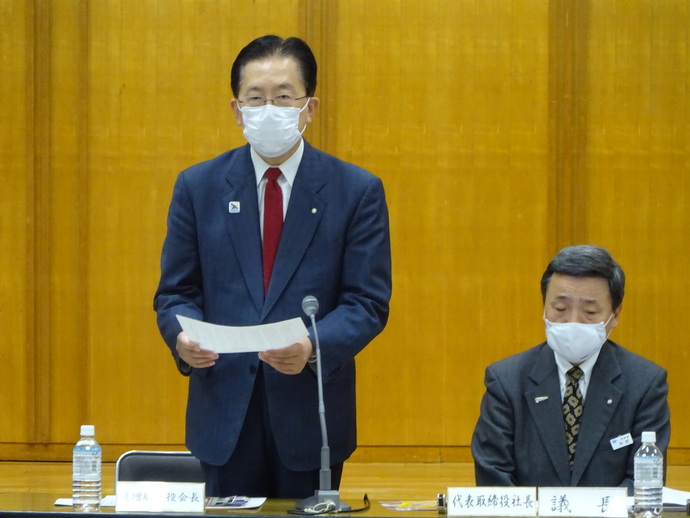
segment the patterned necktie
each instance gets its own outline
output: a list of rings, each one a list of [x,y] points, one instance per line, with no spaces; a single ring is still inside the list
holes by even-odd
[[[276,179],[282,174],[279,168],[269,168],[264,175],[268,180],[265,188],[264,201],[263,251],[263,262],[264,294],[267,293],[279,243],[283,225],[283,201],[282,190]]]
[[[573,465],[578,435],[580,426],[580,422],[583,411],[583,398],[582,393],[579,387],[579,381],[584,372],[578,367],[572,367],[566,374],[567,381],[566,386],[563,403],[563,411],[565,423],[566,438],[571,469]]]

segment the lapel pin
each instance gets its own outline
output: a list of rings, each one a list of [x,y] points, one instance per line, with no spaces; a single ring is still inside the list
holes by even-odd
[[[315,214],[317,213],[317,209],[316,208],[312,208],[311,212],[313,213],[311,214]]]
[[[536,404],[537,404],[549,399],[549,397],[547,396],[541,396],[533,398]]]
[[[611,405],[613,401],[612,399],[608,399],[607,402],[608,405]]]
[[[236,213],[240,213],[240,202],[238,201],[230,201],[228,207],[229,213],[233,214]]]

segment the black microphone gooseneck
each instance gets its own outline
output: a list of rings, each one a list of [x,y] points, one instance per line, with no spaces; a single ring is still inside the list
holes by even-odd
[[[328,443],[323,387],[322,368],[320,345],[315,317],[319,307],[318,299],[311,295],[307,295],[302,302],[302,308],[304,312],[311,320],[315,344],[318,396],[318,407],[321,429],[322,440],[320,478],[319,489],[315,491],[315,495],[296,502],[296,508],[306,513],[343,512],[351,511],[351,507],[340,500],[338,491],[332,489],[332,481],[330,465],[330,449]]]

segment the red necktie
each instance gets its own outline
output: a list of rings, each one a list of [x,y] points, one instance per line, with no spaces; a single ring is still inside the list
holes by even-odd
[[[264,175],[268,180],[266,184],[264,198],[263,254],[264,295],[267,293],[271,275],[273,268],[283,225],[283,201],[282,190],[276,179],[282,174],[279,168],[269,168]]]

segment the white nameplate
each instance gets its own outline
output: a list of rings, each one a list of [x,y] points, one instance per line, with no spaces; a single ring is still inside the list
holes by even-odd
[[[610,440],[610,443],[613,450],[617,450],[630,445],[633,444],[633,440],[631,434],[627,433],[628,434],[621,435],[617,437]]]
[[[536,516],[537,508],[536,487],[449,487],[447,499],[447,515],[452,516]]]
[[[540,487],[538,491],[539,509],[539,516],[558,517],[562,516],[624,518],[628,518],[627,497],[627,489],[618,487],[604,488],[545,487]]]
[[[116,482],[116,512],[182,512],[205,513],[205,483],[136,482],[122,482]]]

